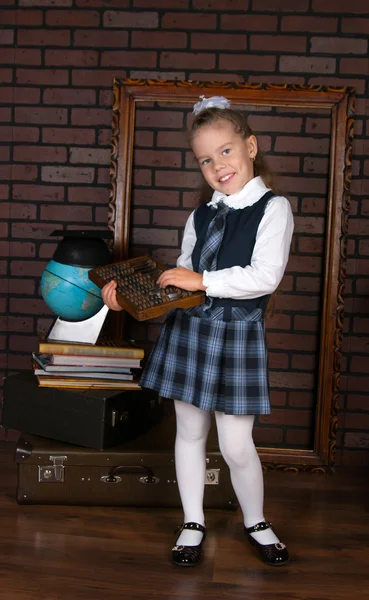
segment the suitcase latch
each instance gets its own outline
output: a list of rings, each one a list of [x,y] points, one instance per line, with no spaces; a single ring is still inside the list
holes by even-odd
[[[67,456],[49,456],[49,460],[54,464],[43,466],[38,465],[38,482],[64,482],[64,470],[65,468],[63,462],[67,460]]]
[[[220,469],[207,469],[205,473],[205,484],[208,485],[219,485],[219,477]]]

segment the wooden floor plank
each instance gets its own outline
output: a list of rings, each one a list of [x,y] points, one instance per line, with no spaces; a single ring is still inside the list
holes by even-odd
[[[244,536],[240,511],[207,510],[208,533],[204,548],[204,560],[196,569],[181,569],[170,564],[170,548],[174,541],[174,530],[181,521],[181,511],[177,509],[158,509],[103,507],[19,505],[15,502],[16,472],[10,444],[4,444],[0,449],[0,600],[166,600],[346,600],[352,597],[360,600],[369,599],[369,528],[368,517],[369,479],[367,470],[339,470],[333,475],[273,472],[265,472],[266,517],[272,520],[277,531],[288,546],[292,560],[285,567],[275,568],[264,566]]]

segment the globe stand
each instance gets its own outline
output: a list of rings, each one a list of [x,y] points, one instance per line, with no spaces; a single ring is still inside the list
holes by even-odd
[[[96,315],[82,321],[67,321],[58,317],[47,337],[48,341],[95,344],[99,336],[102,327],[106,318],[109,309],[105,304]]]

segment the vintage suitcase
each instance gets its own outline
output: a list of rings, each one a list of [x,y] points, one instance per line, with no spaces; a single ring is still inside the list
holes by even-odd
[[[86,447],[99,450],[117,445],[146,431],[161,420],[163,413],[162,404],[157,394],[148,390],[80,390],[39,387],[36,378],[32,372],[23,372],[5,378],[1,423],[3,427]]]
[[[144,435],[117,447],[98,452],[33,436],[25,435],[20,438],[16,451],[16,461],[18,465],[17,501],[21,504],[56,504],[110,506],[161,507],[180,507],[180,501],[176,479],[173,453],[175,432],[174,414],[165,414],[163,420]],[[209,448],[207,452],[204,505],[209,508],[236,509],[237,501],[231,483],[228,468],[215,444],[210,440]],[[166,413],[168,404],[164,401]]]

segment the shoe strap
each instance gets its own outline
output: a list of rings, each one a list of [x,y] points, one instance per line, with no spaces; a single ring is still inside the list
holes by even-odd
[[[264,521],[260,522],[255,525],[248,528],[245,527],[246,531],[248,534],[264,530],[268,529],[272,527],[272,524],[269,522]]]
[[[204,534],[206,530],[206,528],[200,524],[199,524],[195,522],[186,522],[188,523],[185,523],[180,527],[180,531],[183,531],[184,529],[189,530],[195,530],[199,531]]]

